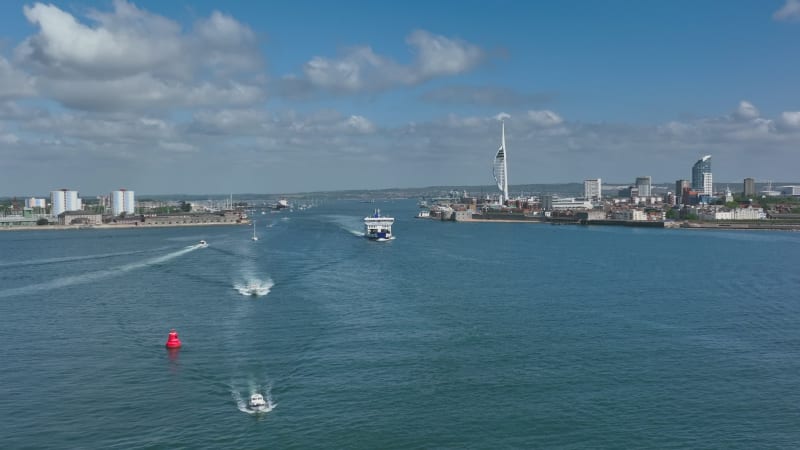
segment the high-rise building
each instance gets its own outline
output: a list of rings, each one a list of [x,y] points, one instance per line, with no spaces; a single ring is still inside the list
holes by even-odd
[[[601,178],[591,179],[584,180],[584,198],[589,201],[596,200],[598,201],[601,200],[602,194],[602,189]]]
[[[745,178],[743,184],[743,193],[745,197],[752,197],[756,195],[755,182],[754,178]]]
[[[682,196],[685,189],[690,189],[691,187],[690,181],[686,180],[676,180],[675,186],[676,204],[684,204]]]
[[[123,189],[111,192],[112,213],[114,216],[118,216],[123,213],[130,214],[134,214],[135,210],[134,191]]]
[[[82,201],[78,196],[78,192],[65,189],[55,191],[51,191],[51,216],[56,217],[66,211],[77,211],[82,209]]]
[[[713,182],[711,168],[711,155],[706,155],[697,161],[692,168],[692,183],[691,188],[703,195],[709,196],[713,195]]]
[[[638,191],[638,195],[642,197],[649,197],[651,194],[651,176],[644,176],[642,177],[637,177],[636,180],[635,185]]]

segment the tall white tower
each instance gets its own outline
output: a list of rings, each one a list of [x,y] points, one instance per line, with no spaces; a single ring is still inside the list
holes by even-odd
[[[504,128],[504,121],[502,121],[501,144],[494,159],[493,170],[494,177],[498,188],[502,194],[501,203],[503,203],[509,199],[508,190],[508,175],[506,150]]]
[[[55,191],[51,191],[51,216],[56,217],[63,212],[68,211],[76,211],[82,209],[82,201],[78,196],[78,192],[65,189]]]
[[[111,192],[112,209],[112,213],[114,216],[118,216],[124,212],[125,213],[130,215],[135,214],[135,210],[134,191],[123,189]]]

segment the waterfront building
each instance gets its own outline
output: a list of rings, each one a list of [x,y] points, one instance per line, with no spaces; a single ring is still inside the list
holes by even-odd
[[[702,195],[709,196],[713,195],[713,181],[711,167],[711,155],[706,155],[697,161],[692,168],[692,183],[691,188],[695,191],[699,192]]]
[[[545,211],[549,211],[553,210],[553,196],[551,195],[543,195],[540,197],[541,201],[541,209]]]
[[[725,197],[725,202],[728,203],[733,202],[734,198],[733,199],[733,195],[729,187],[726,186]]]
[[[685,189],[690,189],[691,185],[690,181],[681,179],[683,180],[677,180],[675,184],[676,204],[683,204],[682,196]]]
[[[56,217],[66,211],[78,211],[82,209],[82,201],[78,196],[78,192],[66,189],[61,189],[56,191],[51,191],[51,216]]]
[[[701,220],[713,221],[724,220],[761,220],[766,219],[766,215],[762,208],[737,208],[730,210],[724,208],[720,209],[711,209],[703,210],[698,212],[698,218]]]
[[[504,127],[504,120],[501,126],[502,127],[501,136],[501,144],[494,158],[493,171],[494,176],[498,189],[501,191],[502,195],[500,202],[502,204],[509,199],[508,188],[508,177],[507,158],[505,142]]]
[[[593,200],[600,201],[602,197],[602,189],[601,178],[595,179],[588,179],[584,180],[584,198],[591,201]]]
[[[557,198],[553,199],[551,198],[550,209],[555,210],[587,209],[592,209],[593,207],[592,203],[588,200],[572,198]]]
[[[25,207],[28,208],[40,208],[44,209],[46,206],[46,199],[42,198],[38,198],[33,197],[25,199]]]
[[[66,211],[59,214],[58,219],[59,225],[98,225],[102,224],[102,218],[101,214],[81,211]]]
[[[743,193],[745,197],[753,197],[756,195],[755,180],[752,178],[745,178],[743,182]]]
[[[123,189],[111,192],[112,214],[117,217],[123,213],[130,215],[135,214],[135,210],[134,191]]]
[[[643,176],[638,178],[637,176],[635,184],[638,191],[638,195],[644,197],[648,197],[651,195],[651,191],[652,181],[650,176]]]
[[[781,189],[781,195],[786,196],[790,196],[795,197],[800,196],[800,186],[782,186]]]

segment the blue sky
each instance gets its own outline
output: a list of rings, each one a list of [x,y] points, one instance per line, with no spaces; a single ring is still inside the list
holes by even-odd
[[[620,183],[648,174],[661,183],[687,177],[691,164],[703,154],[713,154],[715,180],[737,182],[746,177],[766,180],[796,180],[800,159],[800,62],[800,0],[728,1],[416,2],[112,2],[78,1],[46,3],[8,1],[0,3],[0,155],[5,175],[0,180],[0,195],[42,194],[62,186],[94,194],[122,187],[150,193],[279,192],[492,183],[490,162],[499,140],[499,118],[506,117],[511,184],[579,181],[596,177]]]

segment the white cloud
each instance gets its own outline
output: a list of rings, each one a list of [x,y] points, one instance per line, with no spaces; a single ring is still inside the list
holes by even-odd
[[[420,30],[411,33],[406,40],[415,55],[415,61],[407,66],[374,52],[371,47],[363,46],[347,48],[339,58],[314,57],[304,65],[303,71],[312,87],[336,91],[354,92],[361,91],[377,91],[400,85],[411,85],[418,84],[433,78],[456,75],[471,70],[485,59],[485,52],[478,47],[461,40],[444,37]]]
[[[176,22],[138,8],[124,0],[114,0],[112,12],[92,11],[86,15],[91,21],[87,24],[56,6],[39,3],[23,7],[26,18],[39,28],[38,32],[24,40],[15,50],[16,60],[34,75],[39,93],[70,108],[93,111],[164,110],[201,105],[246,105],[261,102],[265,98],[261,69],[262,60],[255,33],[231,17],[215,11],[208,18],[198,20],[192,30],[184,31]],[[3,77],[3,61],[0,61],[0,81]]]
[[[784,6],[773,14],[773,19],[781,21],[795,21],[800,20],[800,0],[786,0]]]
[[[374,132],[376,128],[374,124],[366,118],[362,116],[358,115],[353,115],[348,118],[346,122],[347,126],[360,133],[369,133]]]
[[[438,35],[422,30],[416,30],[407,37],[406,42],[415,48],[417,55],[416,68],[416,77],[420,80],[441,76],[455,75],[470,70],[479,64],[485,57],[485,52],[478,47],[458,39],[453,39]]]
[[[17,49],[17,57],[25,61],[37,64],[44,70],[62,76],[83,76],[107,78],[131,75],[171,66],[182,59],[182,45],[179,37],[180,27],[166,19],[147,13],[122,0],[116,0],[114,4],[115,14],[92,13],[92,18],[98,22],[98,26],[93,28],[79,22],[75,17],[53,5],[37,3],[31,7],[26,5],[23,10],[29,22],[39,27],[39,32],[25,40]]]
[[[800,111],[793,111],[789,112],[783,112],[781,118],[781,122],[786,126],[791,128],[800,129]]]
[[[0,100],[6,99],[26,97],[31,96],[35,94],[35,88],[33,79],[26,74],[13,67],[8,60],[0,56]]]
[[[192,153],[197,151],[196,147],[190,144],[182,142],[166,142],[162,141],[158,143],[159,148],[170,152],[183,153]]]
[[[327,189],[450,184],[492,184],[487,165],[500,141],[500,125],[496,119],[513,117],[505,123],[508,152],[514,165],[512,183],[575,181],[593,175],[621,182],[645,171],[660,180],[687,178],[690,164],[702,153],[715,155],[715,175],[727,180],[767,173],[776,178],[790,176],[799,163],[796,150],[800,145],[800,112],[787,111],[776,118],[758,117],[748,120],[735,120],[730,114],[651,125],[570,122],[553,110],[511,111],[493,115],[447,115],[435,120],[396,126],[377,126],[366,114],[325,110],[308,113],[289,111],[278,113],[254,107],[216,109],[211,106],[183,119],[136,113],[87,113],[70,111],[5,120],[1,138],[7,145],[0,145],[0,153],[16,156],[15,161],[30,160],[29,172],[49,183],[61,175],[32,169],[43,160],[58,161],[53,167],[70,167],[70,177],[98,180],[120,176],[119,166],[132,167],[151,192],[167,192],[177,188],[185,192],[207,192],[246,189],[263,192]],[[764,155],[767,151],[786,163],[778,167]],[[21,178],[8,182],[33,183]]]
[[[19,142],[20,141],[18,137],[13,134],[9,133],[5,133],[7,134],[0,134],[0,143],[7,144],[15,144]]]
[[[528,120],[537,126],[544,127],[549,127],[559,125],[563,123],[564,121],[560,116],[552,111],[548,110],[544,110],[534,111],[527,111],[527,116]]]
[[[750,120],[758,118],[760,113],[758,109],[752,104],[744,100],[740,102],[738,109],[734,113],[734,117],[744,120]]]

